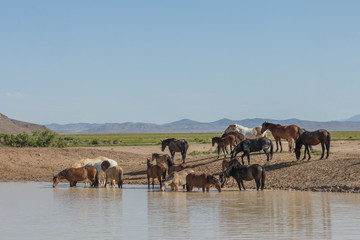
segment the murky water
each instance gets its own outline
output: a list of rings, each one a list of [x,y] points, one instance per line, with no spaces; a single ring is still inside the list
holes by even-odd
[[[281,191],[225,191],[218,193],[214,188],[208,193],[196,192],[192,193],[180,192],[172,192],[148,191],[146,186],[132,185],[124,185],[124,189],[69,188],[67,183],[60,183],[57,188],[53,189],[51,183],[0,183],[0,239],[186,239],[359,239],[360,233],[360,194],[345,194]]]

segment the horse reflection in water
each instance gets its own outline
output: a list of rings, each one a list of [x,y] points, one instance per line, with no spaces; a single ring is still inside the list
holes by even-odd
[[[265,180],[265,169],[261,166],[257,164],[250,165],[246,166],[240,165],[242,164],[238,164],[228,168],[228,169],[221,174],[220,175],[221,187],[223,187],[225,183],[227,178],[231,176],[235,179],[238,185],[240,192],[241,190],[241,184],[245,191],[245,187],[243,183],[243,180],[248,181],[255,180],[257,191],[261,186],[261,190],[265,189],[264,188]]]
[[[92,181],[91,182],[91,186],[94,187],[98,187],[99,182],[98,179],[98,173],[96,167],[92,166],[84,166],[86,167],[76,168],[69,168],[62,171],[55,176],[53,178],[53,187],[55,188],[58,184],[60,180],[65,179],[69,181],[70,185],[70,187],[72,187],[76,186],[77,182],[88,180]]]

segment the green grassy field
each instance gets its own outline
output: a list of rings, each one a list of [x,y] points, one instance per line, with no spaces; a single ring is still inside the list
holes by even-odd
[[[190,142],[201,143],[211,143],[211,138],[217,136],[221,136],[221,133],[162,133],[140,134],[135,134],[119,133],[117,134],[61,134],[61,137],[65,139],[69,143],[68,146],[112,146],[116,145],[123,146],[136,146],[155,145],[159,145],[162,140],[169,138],[185,139]],[[360,131],[348,131],[344,132],[330,132],[333,141],[342,140],[360,140]],[[271,133],[268,133],[267,137],[274,141]]]

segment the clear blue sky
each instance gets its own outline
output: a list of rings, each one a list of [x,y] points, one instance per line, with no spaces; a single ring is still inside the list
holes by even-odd
[[[215,121],[224,117],[236,120],[256,117],[278,119],[295,118],[320,121],[344,119],[360,113],[360,1],[284,1],[89,1],[22,1],[0,1],[0,112],[11,118],[41,124],[86,122],[90,123],[121,122],[139,122],[166,123],[186,118],[206,122]]]

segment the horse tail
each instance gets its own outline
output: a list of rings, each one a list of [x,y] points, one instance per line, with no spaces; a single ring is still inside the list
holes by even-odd
[[[326,138],[327,150],[329,154],[330,151],[330,146],[331,136],[329,132],[328,131],[327,140]]]
[[[274,142],[270,141],[270,159],[272,159],[273,155],[273,143]]]
[[[190,184],[186,183],[186,189],[188,193],[189,191],[189,185]]]
[[[183,142],[183,147],[182,158],[184,164],[185,162],[186,154],[188,146],[188,144],[186,140]]]
[[[261,184],[261,190],[265,189],[264,188],[265,183],[265,179],[266,173],[265,172],[265,168],[262,169]]]
[[[98,171],[96,171],[95,180],[92,184],[91,186],[94,187],[98,187],[99,186],[99,182]]]

